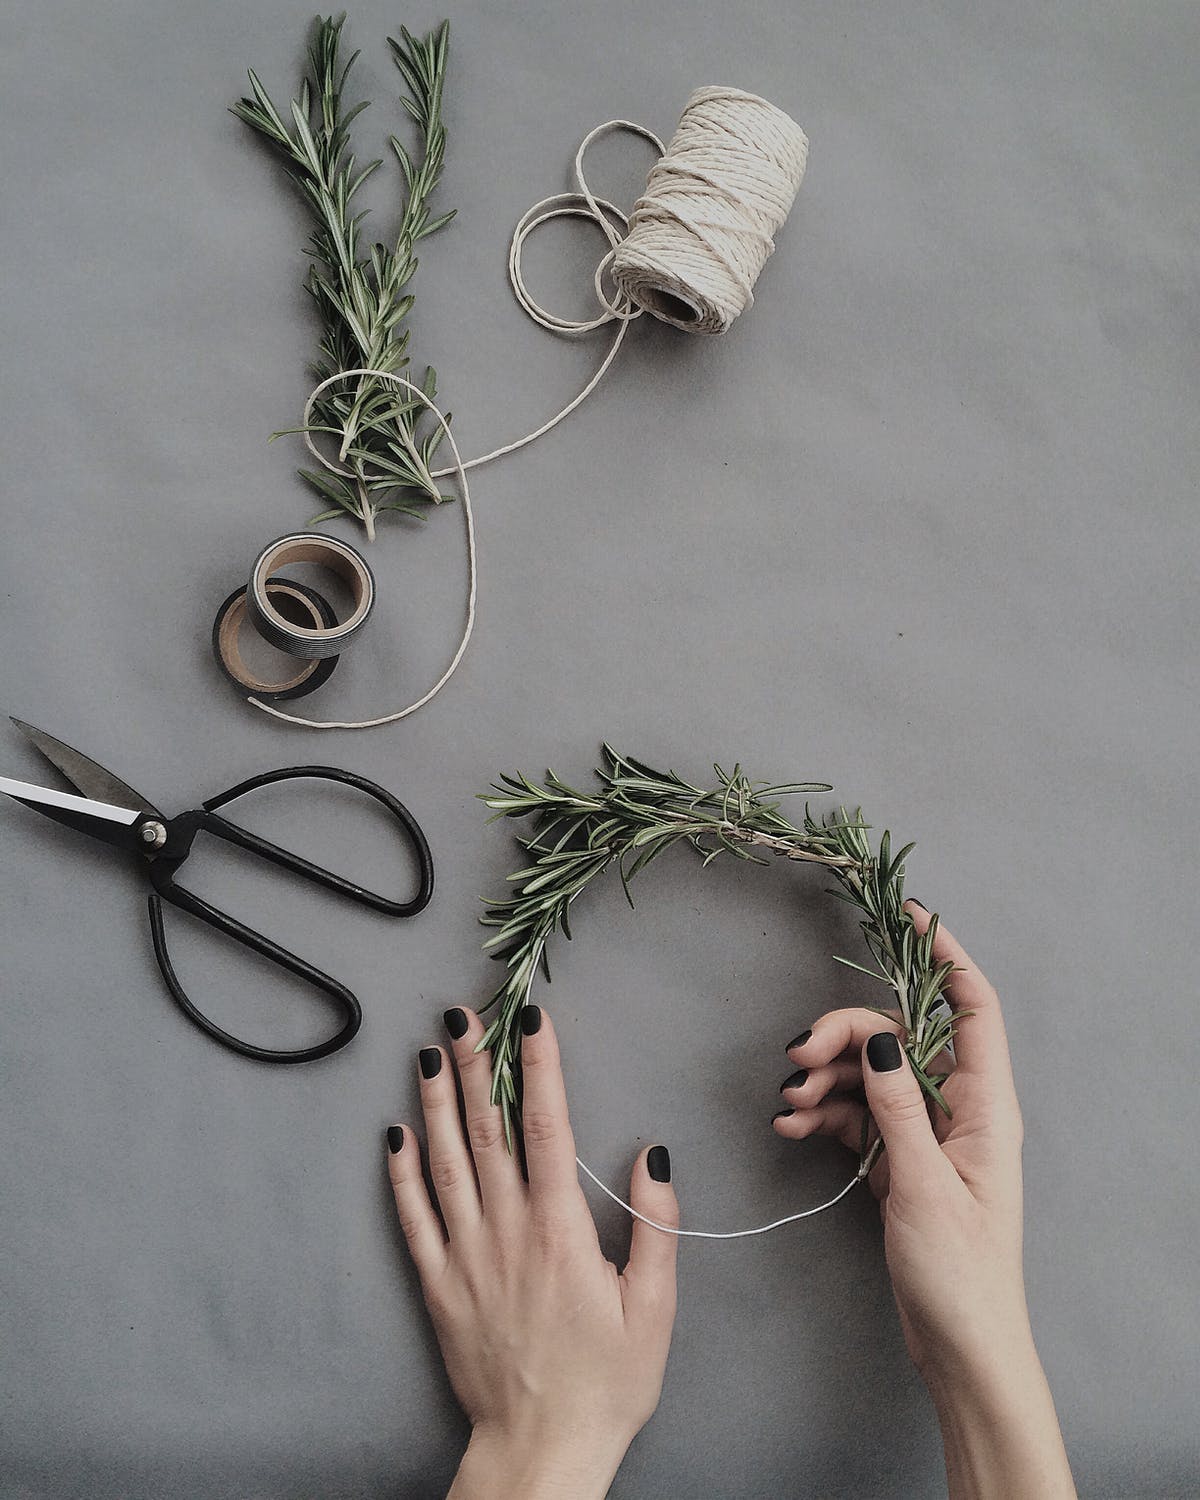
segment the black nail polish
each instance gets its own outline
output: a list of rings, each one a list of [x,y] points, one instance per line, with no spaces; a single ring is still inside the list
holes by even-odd
[[[929,913],[929,908],[916,898],[908,895],[905,900],[920,908],[924,912]]]
[[[807,1029],[794,1038],[787,1046],[786,1051],[801,1047],[806,1044],[812,1035],[812,1029]]]
[[[776,1120],[792,1116],[797,1112],[793,1109],[787,1108],[776,1112],[772,1119]]]
[[[520,1023],[523,1036],[533,1036],[539,1031],[542,1021],[542,1009],[535,1004],[527,1004],[522,1007],[520,1015]]]
[[[469,1024],[465,1011],[460,1007],[452,1007],[444,1012],[443,1018],[444,1024],[452,1040],[459,1040],[466,1034]]]
[[[403,1128],[397,1125],[392,1125],[387,1128],[387,1142],[389,1150],[392,1154],[396,1154],[402,1149],[404,1142],[404,1135]]]
[[[780,1092],[790,1088],[800,1088],[807,1080],[809,1072],[805,1069],[798,1069],[783,1082],[780,1087]]]
[[[648,1151],[646,1159],[647,1172],[652,1180],[659,1183],[669,1183],[671,1179],[671,1163],[668,1149],[662,1145],[655,1145]]]
[[[900,1068],[902,1061],[902,1054],[898,1039],[893,1032],[880,1032],[871,1036],[867,1043],[866,1052],[868,1063],[874,1072],[889,1072]]]
[[[420,1070],[423,1078],[429,1080],[437,1076],[441,1069],[442,1063],[442,1054],[440,1049],[435,1047],[428,1047],[420,1050],[418,1057]]]

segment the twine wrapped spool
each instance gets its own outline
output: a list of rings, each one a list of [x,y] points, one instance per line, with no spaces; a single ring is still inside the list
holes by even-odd
[[[645,191],[630,214],[627,234],[613,249],[610,275],[626,298],[658,319],[691,333],[725,333],[740,312],[753,303],[753,287],[774,246],[774,237],[790,211],[804,174],[809,149],[806,134],[787,114],[759,96],[729,87],[707,86],[693,92],[664,156],[651,168]]]

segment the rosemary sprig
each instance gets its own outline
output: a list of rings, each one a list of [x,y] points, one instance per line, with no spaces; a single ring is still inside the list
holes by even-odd
[[[421,145],[416,159],[395,135],[388,136],[408,191],[394,247],[376,241],[365,256],[360,251],[360,226],[366,211],[356,209],[354,196],[383,163],[375,159],[360,167],[350,149],[350,124],[368,104],[343,105],[343,94],[357,51],[342,65],[339,53],[345,16],[318,18],[308,52],[309,70],[285,120],[253,70],[248,73],[253,97],[241,99],[231,110],[275,147],[316,221],[309,240],[310,267],[306,283],[324,327],[318,358],[311,368],[318,382],[344,371],[363,368],[399,373],[409,365],[406,319],[414,300],[406,288],[417,266],[416,243],[449,222],[454,210],[432,218],[429,203],[442,171],[446,141],[441,112],[448,43],[448,21],[422,40],[402,28],[400,41],[388,38],[393,60],[408,87],[400,102],[416,122]],[[300,474],[333,507],[314,519],[318,522],[347,512],[362,523],[373,540],[376,515],[389,509],[420,517],[426,504],[444,500],[431,473],[432,461],[443,434],[440,424],[423,437],[418,431],[424,404],[390,381],[359,377],[331,385],[315,402],[308,432],[333,436],[345,475],[301,469]],[[428,367],[419,386],[431,400],[436,396],[436,372]]]
[[[903,908],[904,863],[912,844],[893,853],[887,831],[874,852],[860,808],[852,816],[843,808],[819,821],[806,808],[802,826],[795,826],[780,810],[779,797],[796,793],[824,793],[833,789],[826,783],[773,784],[749,781],[738,765],[729,774],[716,765],[717,786],[696,788],[672,772],[660,772],[605,745],[595,793],[576,791],[551,772],[540,786],[522,774],[504,775],[482,799],[498,818],[533,819],[533,834],[518,840],[531,860],[507,878],[517,889],[508,899],[489,901],[482,922],[495,930],[483,947],[506,967],[504,979],[482,1011],[496,1010],[479,1045],[492,1048],[492,1099],[502,1107],[509,1146],[520,1110],[520,1011],[527,1002],[539,967],[549,981],[548,943],[556,931],[570,940],[570,906],[598,875],[615,866],[631,905],[631,878],[675,844],[689,843],[707,864],[722,854],[765,864],[764,854],[823,865],[840,887],[831,893],[855,907],[874,967],[838,960],[891,988],[904,1025],[904,1045],[923,1091],[949,1114],[932,1065],[952,1039],[956,1021],[942,1001],[953,964],[932,958],[937,916],[922,937]],[[879,1155],[879,1142],[868,1151],[864,1140],[863,1174]]]

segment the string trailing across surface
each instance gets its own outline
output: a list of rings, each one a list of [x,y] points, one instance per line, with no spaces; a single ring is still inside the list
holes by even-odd
[[[277,109],[253,69],[249,73],[252,95],[233,106],[231,111],[269,141],[301,192],[315,220],[307,251],[313,261],[306,280],[324,328],[318,358],[311,369],[319,382],[359,369],[397,373],[409,366],[407,318],[414,300],[407,288],[417,266],[415,246],[448,222],[454,211],[431,217],[430,201],[442,171],[446,136],[441,117],[448,44],[447,21],[422,40],[402,28],[400,40],[387,38],[392,57],[408,88],[399,101],[415,121],[420,146],[414,156],[394,134],[388,138],[408,190],[394,244],[375,242],[364,255],[359,231],[366,211],[356,207],[356,194],[382,164],[382,158],[359,165],[351,149],[350,125],[368,104],[344,105],[343,94],[357,51],[343,65],[339,52],[345,16],[318,18],[308,51],[309,71],[286,114]],[[338,471],[299,471],[331,507],[314,520],[349,514],[361,522],[373,540],[377,513],[393,510],[420,517],[428,504],[444,500],[431,469],[444,429],[417,432],[425,404],[398,394],[394,384],[366,375],[333,382],[315,401],[307,433],[323,435],[337,447]],[[432,401],[436,395],[436,373],[429,367],[418,385]]]
[[[887,831],[874,850],[860,809],[814,818],[806,805],[802,825],[793,824],[779,809],[784,795],[827,793],[833,788],[827,783],[774,784],[750,781],[737,765],[729,774],[715,766],[717,785],[704,789],[604,747],[595,792],[576,791],[551,772],[540,786],[522,774],[504,775],[482,799],[498,818],[532,819],[532,834],[518,839],[530,861],[508,877],[514,894],[488,903],[482,922],[495,930],[483,947],[505,967],[505,977],[482,1011],[495,1011],[479,1046],[492,1049],[492,1099],[501,1106],[510,1146],[520,1113],[520,1011],[528,1001],[539,967],[549,981],[548,944],[557,931],[570,940],[570,906],[597,876],[614,867],[632,907],[631,880],[674,844],[690,844],[706,865],[723,854],[763,864],[772,856],[824,866],[837,884],[830,893],[861,912],[860,925],[873,966],[837,959],[889,987],[903,1026],[905,1050],[922,1089],[946,1114],[950,1112],[939,1086],[945,1074],[934,1071],[965,1012],[950,1013],[943,996],[954,965],[933,959],[937,916],[921,936],[903,907],[904,863],[912,843],[893,853]],[[864,1137],[861,1173],[865,1175],[882,1148]]]

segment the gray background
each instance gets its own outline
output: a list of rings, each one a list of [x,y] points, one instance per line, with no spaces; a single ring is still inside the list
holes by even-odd
[[[453,685],[413,721],[359,735],[288,730],[239,703],[206,654],[212,613],[266,539],[309,518],[296,440],[265,441],[300,415],[315,330],[302,289],[304,217],[274,163],[226,110],[253,64],[284,98],[298,71],[308,6],[131,3],[4,5],[2,313],[6,511],[0,704],[106,761],[172,812],[261,768],[324,759],[383,780],[418,812],[439,861],[435,903],[415,922],[394,927],[203,850],[191,880],[354,985],[367,1019],[350,1050],[302,1071],[247,1064],[190,1030],[162,991],[145,930],[142,878],[88,842],[6,805],[2,823],[3,1411],[0,1494],[10,1497],[438,1496],[465,1439],[391,1215],[382,1162],[382,1127],[414,1112],[414,1050],[438,1037],[445,1004],[483,1001],[497,973],[480,957],[477,895],[499,889],[515,850],[472,797],[504,768],[586,778],[601,739],[700,777],[715,756],[764,777],[826,779],[901,838],[918,837],[909,887],[943,914],[1002,989],[1028,1129],[1028,1279],[1035,1326],[1082,1489],[1095,1497],[1194,1494],[1197,1296],[1194,765],[1196,734],[1197,54],[1196,4],[930,5],[455,5],[443,203],[460,209],[417,273],[413,354],[434,363],[467,455],[530,430],[585,381],[604,340],[557,341],[522,318],[503,279],[510,225],[534,199],[565,187],[576,142],[593,123],[622,114],[669,134],[691,87],[722,80],[762,92],[798,117],[812,139],[811,169],[751,312],[720,342],[642,324],[599,393],[557,433],[476,476],[482,579],[479,633]],[[851,1157],[832,1145],[789,1146],[769,1131],[787,1039],[827,1007],[863,996],[831,953],[857,954],[854,926],[802,871],[711,867],[679,854],[646,878],[635,917],[612,888],[593,893],[550,991],[582,1154],[618,1186],[640,1141],[668,1142],[687,1221],[705,1228],[753,1223],[822,1199],[846,1179]],[[857,1196],[823,1219],[745,1243],[683,1245],[679,1320],[661,1410],[629,1454],[615,1496],[936,1495],[943,1486],[933,1417],[899,1339],[872,1203]],[[462,611],[462,521],[449,509],[424,526],[389,523],[372,555],[385,597],[373,625],[311,708],[360,716],[406,702],[441,670]],[[218,1016],[299,1043],[322,1014],[257,968],[219,954],[175,922],[181,972]],[[380,825],[337,797],[318,809],[269,795],[245,817],[383,884],[402,880]],[[364,157],[401,121],[383,36],[442,14],[360,0],[351,17]],[[553,229],[529,251],[529,276],[551,306],[585,314],[598,236]],[[651,158],[636,140],[597,151],[596,185],[630,202]],[[16,732],[4,734],[3,771],[43,779]],[[620,1256],[628,1226],[598,1201],[604,1244]],[[377,227],[390,229],[396,179],[373,182]]]

